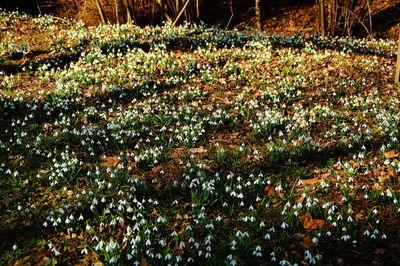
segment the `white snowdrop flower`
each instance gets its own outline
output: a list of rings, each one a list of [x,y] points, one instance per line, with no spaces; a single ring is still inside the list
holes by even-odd
[[[313,243],[318,243],[318,240],[315,236],[312,240]]]
[[[284,260],[283,260],[278,263],[281,265],[291,265],[288,261]]]
[[[284,222],[281,224],[281,228],[284,229],[290,226],[286,223]]]
[[[12,248],[14,251],[18,249],[17,245],[15,243],[12,247]]]
[[[82,249],[81,254],[83,254],[87,255],[88,253],[88,252],[87,248],[83,248],[85,249]]]
[[[346,241],[352,238],[350,237],[352,236],[346,235],[344,235],[340,238],[345,241]]]

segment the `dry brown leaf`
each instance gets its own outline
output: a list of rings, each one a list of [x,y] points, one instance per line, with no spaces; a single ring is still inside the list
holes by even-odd
[[[156,166],[154,167],[150,170],[154,173],[156,173],[160,172],[160,171],[162,167],[160,166]]]
[[[315,184],[320,183],[324,181],[323,179],[313,178],[309,179],[304,179],[306,180],[301,179],[301,181],[305,184]]]
[[[362,210],[360,212],[355,215],[356,220],[358,221],[364,219],[365,212],[366,211]]]
[[[189,152],[194,153],[203,153],[207,152],[207,148],[206,150],[203,146],[198,147],[200,148],[195,148],[189,149]]]
[[[118,157],[117,156],[114,156],[110,157],[106,157],[105,160],[104,165],[108,167],[116,167],[118,165],[119,161]]]
[[[387,171],[388,176],[392,177],[396,177],[397,174],[396,173],[394,169],[392,168],[388,168]]]
[[[140,266],[148,266],[149,265],[147,260],[145,260],[147,259],[142,257],[140,264]]]
[[[304,229],[308,230],[321,229],[325,221],[323,220],[317,219],[313,219],[310,213],[308,212],[304,215],[299,217],[299,219],[302,224]]]
[[[202,105],[201,107],[204,111],[205,109],[212,110],[213,109],[213,105],[209,104],[211,105]]]
[[[298,203],[302,203],[305,199],[305,197],[300,197],[296,200]]]
[[[273,195],[275,194],[275,190],[274,186],[270,185],[269,185],[265,187],[264,190],[265,191],[267,192],[266,196],[268,197]]]
[[[307,249],[311,249],[309,248],[313,247],[317,246],[317,243],[314,243],[311,238],[310,236],[305,236],[301,242],[300,243],[301,246]]]
[[[382,254],[386,253],[386,250],[381,248],[378,248],[373,252],[378,255],[382,255]]]
[[[386,152],[385,151],[384,156],[389,159],[392,158],[398,157],[399,155],[395,150],[391,150],[391,151]]]
[[[384,185],[385,181],[390,179],[394,177],[396,177],[396,173],[394,169],[392,168],[388,168],[388,169],[381,171],[383,170],[378,170],[376,171],[376,175],[378,175],[379,184]]]
[[[207,171],[211,170],[211,167],[206,165],[202,167],[204,168],[203,169]]]
[[[135,161],[130,161],[130,165],[134,168],[138,167],[137,166],[137,162]]]

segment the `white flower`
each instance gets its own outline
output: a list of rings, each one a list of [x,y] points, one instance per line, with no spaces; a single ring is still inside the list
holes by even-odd
[[[282,229],[284,229],[290,226],[286,223],[284,221],[281,226]]]

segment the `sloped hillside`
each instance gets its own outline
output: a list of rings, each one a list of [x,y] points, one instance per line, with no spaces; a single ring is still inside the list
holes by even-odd
[[[174,28],[169,25],[142,28],[131,25],[112,25],[89,27],[80,22],[46,16],[34,18],[16,13],[0,12],[0,246],[0,265],[77,264],[159,265],[170,264],[242,265],[357,264],[395,265],[399,263],[400,174],[400,115],[399,84],[393,84],[396,42],[381,40],[268,35],[250,31],[227,31],[199,26],[184,25]]]

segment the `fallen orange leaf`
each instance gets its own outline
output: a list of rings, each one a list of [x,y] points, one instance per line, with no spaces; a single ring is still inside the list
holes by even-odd
[[[310,213],[308,212],[304,215],[299,217],[299,219],[302,224],[304,229],[308,230],[321,229],[325,221],[323,220],[317,219],[313,219]]]
[[[156,173],[160,172],[160,171],[162,167],[160,166],[156,166],[154,167],[150,170],[154,173]]]
[[[207,148],[206,150],[203,146],[198,147],[200,148],[195,148],[189,149],[189,152],[194,153],[203,153],[207,152]]]
[[[381,248],[377,248],[374,253],[378,255],[382,255],[382,254],[386,253],[386,250]]]
[[[303,197],[299,197],[296,201],[296,202],[301,203],[306,199]]]
[[[110,157],[106,157],[105,160],[104,165],[108,167],[116,167],[118,165],[119,161],[118,157],[117,156],[114,156]]]
[[[266,190],[267,194],[268,197],[273,195],[275,194],[275,190],[274,186],[270,185],[269,185],[265,187],[264,190],[265,192]]]
[[[304,240],[300,242],[300,245],[305,248],[308,249],[312,247],[318,246],[317,245],[317,243],[314,243],[311,238],[310,236],[306,236],[302,239]]]
[[[323,182],[323,179],[312,178],[310,179],[304,179],[306,180],[301,179],[301,181],[305,184],[314,184]]]
[[[365,212],[366,211],[362,210],[360,212],[355,215],[356,220],[358,221],[364,219]]]
[[[148,266],[149,265],[147,260],[145,259],[147,258],[141,258],[140,266]]]
[[[384,156],[389,159],[392,158],[398,157],[399,155],[395,150],[391,150],[391,151],[386,152],[385,151]]]

